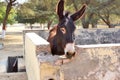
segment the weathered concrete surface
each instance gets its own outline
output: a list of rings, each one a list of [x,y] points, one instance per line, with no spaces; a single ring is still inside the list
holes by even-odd
[[[65,80],[120,80],[120,54],[118,53],[120,53],[119,49],[120,51],[120,46],[116,45],[112,45],[112,47],[110,44],[109,48],[107,45],[107,47],[101,47],[103,46],[104,46],[104,44],[101,46],[101,45],[97,47],[89,47],[91,46],[87,47],[85,46],[86,47],[81,47],[81,45],[78,49],[76,46],[77,54],[74,60],[71,62],[67,64],[64,64],[62,67],[62,69],[64,73]]]
[[[80,45],[84,45],[87,44],[85,45],[94,44],[99,44],[114,43],[120,43],[120,36],[119,38],[120,34],[120,29],[113,28],[111,29],[83,29],[77,30],[75,31],[76,35],[76,41],[75,41],[78,46],[78,44]]]
[[[53,60],[50,62],[56,61],[54,60],[58,59],[58,56],[55,57],[51,56],[44,56],[48,58],[41,57],[43,58],[40,58],[40,57],[45,55],[49,53],[50,55],[50,50],[49,43],[45,40],[34,33],[27,33],[25,37],[25,59],[26,69],[28,77],[28,80],[49,80],[53,79],[58,80],[63,80],[61,76],[62,76],[62,74],[60,70],[60,66],[56,66],[52,64],[54,63],[49,64],[51,63],[47,62],[49,59]],[[38,53],[43,53],[43,55],[42,55]],[[47,61],[45,62],[44,63],[45,58]]]
[[[0,74],[0,80],[28,80],[27,77],[26,73],[24,72],[20,73],[4,73]]]
[[[25,45],[25,38],[26,33],[36,33],[37,34],[46,40],[47,40],[49,32],[50,31],[44,30],[23,30],[23,45]],[[25,52],[25,46],[24,47],[24,54]]]
[[[63,64],[64,65],[56,65],[55,62],[60,59],[59,58],[58,56],[52,56],[49,51],[49,45],[48,43],[46,47],[44,43],[40,44],[36,44],[36,42],[33,42],[37,40],[38,42],[41,41],[39,38],[29,38],[31,35],[31,34],[28,36],[27,35],[25,39],[26,51],[25,49],[26,66],[28,77],[29,77],[28,80],[53,80],[51,79],[58,80],[120,80],[120,44],[108,44],[86,45],[82,45],[76,46],[76,49],[77,53],[75,57],[71,62]],[[36,77],[40,77],[38,79],[34,78]],[[34,73],[37,72],[39,73]],[[28,38],[28,41],[27,39]],[[32,39],[34,40],[31,40]]]
[[[39,65],[38,61],[36,57],[37,53],[36,55],[36,49],[37,51],[36,47],[39,43],[39,45],[43,42],[37,40],[40,40],[40,38],[37,34],[36,36],[35,33],[27,33],[25,36],[25,59],[26,71],[28,76],[28,80],[40,80],[40,76],[39,73],[40,75]]]
[[[25,35],[25,65],[26,65],[26,72],[27,72],[28,80],[35,80],[36,79],[36,80],[39,80],[39,75],[37,75],[39,73],[39,71],[37,71],[38,70],[38,66],[35,66],[35,68],[34,68],[34,65],[37,65],[38,63],[37,63],[37,59],[36,58],[34,58],[37,55],[35,54],[35,50],[34,50],[36,46],[33,45],[33,44],[30,44],[30,42],[32,42],[29,37],[29,39],[27,35]],[[34,78],[35,76],[36,78]],[[35,69],[37,69],[35,70]],[[28,53],[29,53],[29,54]],[[34,72],[33,71],[34,71]],[[37,77],[36,76],[37,76]]]
[[[64,75],[62,71],[61,72],[61,67],[60,66],[55,64],[56,61],[59,60],[59,56],[53,56],[49,53],[39,51],[37,54],[37,58],[40,64],[40,68],[39,66],[40,72],[40,78],[41,76],[40,80],[64,80]]]
[[[59,71],[57,68],[56,70],[56,65],[55,63],[59,58],[55,56],[53,56],[48,53],[40,53],[38,59],[40,63],[45,65],[46,66],[41,65],[39,65],[44,67],[39,69],[42,71],[43,71],[42,74],[44,73],[44,77],[46,74],[46,78],[45,77],[40,80],[45,80],[49,78],[49,77],[55,80],[59,80],[59,79],[54,78],[53,75],[51,77],[51,72],[54,72],[51,69],[51,68],[55,70],[60,74],[61,71],[62,76],[61,74],[62,78],[60,80],[62,79],[65,80],[120,80],[120,50],[120,44],[118,45],[110,45],[108,44],[107,46],[103,44],[104,45],[100,45],[96,47],[94,46],[96,45],[86,46],[77,46],[76,49],[77,53],[75,57],[71,62],[67,63],[64,64],[59,66]]]

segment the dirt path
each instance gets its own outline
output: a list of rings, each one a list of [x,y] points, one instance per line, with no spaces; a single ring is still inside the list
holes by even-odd
[[[0,39],[0,44],[2,42],[4,44],[4,48],[0,50],[0,59],[7,58],[9,56],[16,56],[21,55],[19,56],[23,55],[23,46],[22,33],[20,34],[14,34],[6,35],[5,39],[4,40]]]

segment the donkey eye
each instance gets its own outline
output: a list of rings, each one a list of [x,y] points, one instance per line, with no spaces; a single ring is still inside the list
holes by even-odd
[[[61,31],[64,35],[66,33],[66,29],[64,28],[60,28]]]

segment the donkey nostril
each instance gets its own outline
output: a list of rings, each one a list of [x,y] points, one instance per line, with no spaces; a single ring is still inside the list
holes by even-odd
[[[73,58],[71,57],[75,56],[75,52],[67,52],[66,55],[67,58]]]
[[[69,55],[68,51],[66,54],[67,55]]]

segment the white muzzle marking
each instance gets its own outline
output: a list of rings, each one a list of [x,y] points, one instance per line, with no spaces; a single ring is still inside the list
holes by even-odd
[[[66,56],[67,52],[71,52],[74,53],[75,51],[74,43],[68,43],[65,48],[65,50],[64,48],[65,54]]]
[[[74,43],[68,43],[65,47],[64,52],[65,50],[65,54],[58,57],[63,58],[68,58],[66,56],[68,51],[69,52],[74,53],[75,51]]]

